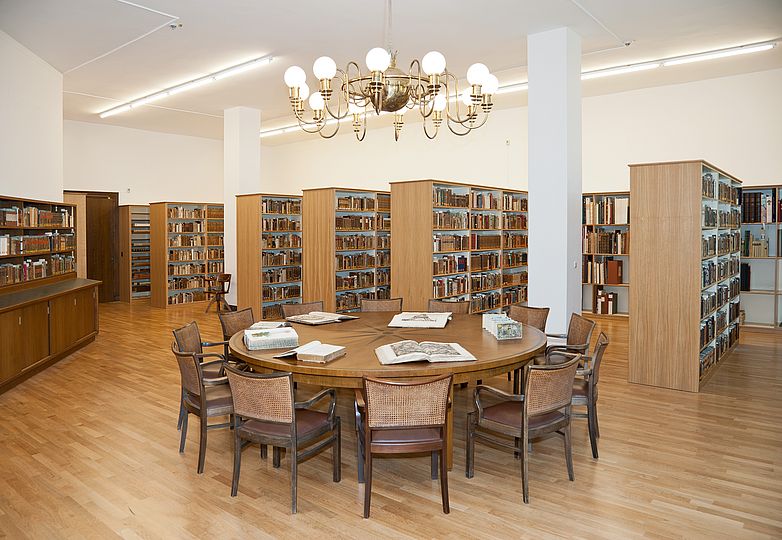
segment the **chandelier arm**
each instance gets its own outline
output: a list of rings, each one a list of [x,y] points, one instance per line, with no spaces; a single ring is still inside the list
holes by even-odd
[[[431,136],[429,133],[427,128],[427,124],[424,120],[424,122],[422,122],[423,126],[423,129],[425,134],[428,139],[433,140],[437,135],[439,131],[439,129],[436,125],[434,129],[435,130],[433,134]]]
[[[462,118],[460,111],[460,104],[458,82],[457,78],[451,73],[446,70],[445,75],[446,96],[447,100],[446,115],[449,121],[453,121],[462,124],[469,121],[469,117]],[[452,80],[455,87],[455,102],[456,114],[451,116],[451,111],[450,88],[448,82],[449,78]]]
[[[362,127],[361,134],[359,137],[359,133],[355,131],[355,135],[358,141],[361,142],[363,141],[366,135],[367,130],[366,127],[366,114],[362,114]]]
[[[320,133],[325,125],[325,123],[320,125],[315,122],[309,122],[301,118],[297,118],[299,127],[307,133],[311,134]],[[309,126],[314,126],[316,129],[308,129]]]
[[[336,127],[334,131],[330,134],[324,134],[322,130],[318,132],[321,137],[325,139],[329,139],[334,137],[338,132],[340,127],[340,123],[341,122],[337,121],[334,123]],[[325,128],[325,123],[324,126]]]

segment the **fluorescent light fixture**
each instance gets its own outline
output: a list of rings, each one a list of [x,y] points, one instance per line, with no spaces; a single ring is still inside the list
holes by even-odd
[[[271,56],[264,56],[244,63],[229,67],[220,71],[147,95],[104,111],[99,114],[100,118],[105,118],[122,113],[158,100],[186,91],[251,70],[258,67],[270,64],[275,59]]]
[[[663,65],[667,67],[695,62],[722,58],[739,55],[770,50],[776,46],[775,42],[768,43],[747,45],[719,50],[710,52],[687,55],[663,61]]]
[[[646,63],[634,64],[597,70],[588,72],[582,73],[581,80],[587,80],[622,74],[648,70],[657,68],[661,66],[661,62],[648,62]]]
[[[517,83],[500,86],[495,94],[496,95],[524,91],[528,90],[528,85],[527,81],[522,83]]]

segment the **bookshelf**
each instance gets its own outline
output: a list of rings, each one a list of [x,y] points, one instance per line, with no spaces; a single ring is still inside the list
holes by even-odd
[[[631,187],[630,196],[633,202],[633,240],[629,247],[633,265],[629,271],[634,293],[630,296],[630,349],[629,382],[698,392],[739,340],[740,207],[738,201],[739,180],[705,161],[678,162],[630,165]]]
[[[766,185],[764,186],[749,186],[742,188],[740,195],[742,210],[741,239],[741,305],[745,315],[743,326],[780,329],[782,321],[782,185]]]
[[[302,197],[292,195],[251,194],[237,196],[237,298],[239,310],[251,306],[255,315],[265,319],[277,319],[282,317],[282,304],[301,303],[302,293]]]
[[[223,224],[223,205],[215,203],[169,202],[150,203],[150,233],[151,305],[155,307],[165,307],[173,305],[206,300],[205,291],[209,280],[224,271]]]
[[[627,317],[629,313],[629,294],[630,192],[602,192],[600,193],[585,193],[582,197],[582,250],[583,254],[582,307],[583,312],[595,314]]]
[[[150,230],[149,205],[120,205],[119,210],[120,244],[120,301],[129,302],[134,299],[150,298]]]
[[[327,311],[347,312],[359,310],[362,298],[390,299],[391,279],[391,195],[387,192],[330,187],[305,190],[303,196],[303,278],[304,302],[322,300]]]
[[[507,306],[526,303],[528,276],[528,200],[526,192],[521,191],[436,180],[391,182],[393,237],[406,239],[397,243],[391,257],[394,280],[391,291],[392,297],[403,297],[406,310],[427,310],[428,299],[469,300],[472,313],[498,311]]]
[[[0,294],[63,279],[76,277],[76,213],[74,205],[64,203],[0,196]]]

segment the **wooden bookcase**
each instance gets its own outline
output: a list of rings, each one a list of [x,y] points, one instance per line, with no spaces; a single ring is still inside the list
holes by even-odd
[[[630,192],[602,192],[600,193],[585,193],[582,197],[582,219],[583,283],[582,308],[585,313],[627,317],[629,312],[629,294]]]
[[[528,265],[527,193],[522,191],[435,180],[391,182],[392,212],[392,237],[397,239],[391,256],[394,279],[391,290],[392,297],[403,297],[406,310],[427,310],[428,299],[470,300],[472,313],[500,310],[513,304],[525,304],[527,299]]]
[[[387,192],[330,187],[303,191],[303,272],[304,302],[322,300],[327,311],[345,312],[359,310],[361,298],[387,299],[391,297],[391,195]]]
[[[742,274],[741,305],[745,315],[743,326],[780,329],[782,325],[782,185],[766,185],[764,186],[749,186],[742,188],[740,196],[742,208],[741,243]]]
[[[119,209],[120,255],[120,301],[129,302],[134,299],[150,298],[150,224],[149,205],[121,205]]]
[[[738,341],[739,327],[740,207],[738,203],[739,180],[705,161],[704,160],[630,165],[631,199],[633,203],[633,239],[630,245],[631,267],[629,378],[630,382],[695,392],[699,390]]]
[[[205,289],[208,285],[207,278],[213,278],[224,270],[223,223],[223,205],[217,203],[170,202],[150,203],[150,229],[151,249],[150,256],[151,278],[151,306],[159,307],[205,300]]]
[[[251,306],[255,315],[264,319],[277,319],[282,317],[282,304],[300,303],[302,296],[302,197],[293,195],[249,194],[237,196],[237,298],[239,310]]]
[[[76,212],[73,204],[0,196],[0,293],[27,288],[54,281],[76,277]]]

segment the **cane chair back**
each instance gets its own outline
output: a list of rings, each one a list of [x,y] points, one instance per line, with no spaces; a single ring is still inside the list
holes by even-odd
[[[361,299],[361,312],[401,312],[402,310],[403,298],[395,298],[393,299],[385,299],[381,300],[371,299]]]
[[[252,308],[246,308],[242,310],[222,312],[218,314],[222,329],[224,341],[230,339],[233,335],[250,327],[255,322],[254,319]]]
[[[589,344],[592,333],[596,325],[596,323],[578,314],[573,313],[569,322],[566,345],[574,345]]]
[[[324,311],[323,301],[315,301],[313,302],[294,304],[282,304],[282,312],[284,318],[297,315],[307,314],[313,311]]]
[[[428,303],[428,312],[451,312],[455,314],[468,314],[469,312],[470,305],[468,301],[447,301],[430,299]]]
[[[574,380],[581,356],[577,355],[566,363],[554,365],[529,365],[525,376],[524,407],[527,416],[537,416],[561,409],[570,405]]]
[[[543,307],[532,307],[512,305],[509,310],[508,315],[513,319],[523,324],[531,326],[545,333],[546,324],[550,309],[551,308]]]
[[[260,374],[256,373],[243,372],[233,369],[227,369],[226,371],[231,389],[234,407],[234,413],[245,418],[268,422],[283,424],[291,424],[294,420],[294,410],[293,381],[291,373]]]
[[[226,294],[230,291],[232,274],[220,273],[216,277],[214,283],[214,287],[215,291],[220,292]]]
[[[364,378],[364,389],[366,404],[367,422],[368,428],[389,428],[435,426],[444,425],[445,421],[452,376],[449,375],[421,382],[403,383]]]
[[[192,353],[201,354],[203,351],[200,333],[197,323],[194,321],[180,328],[172,331],[178,347],[178,351],[185,353]]]
[[[181,378],[181,384],[184,390],[195,397],[201,396],[202,382],[202,376],[200,363],[194,353],[190,351],[182,352],[178,347],[176,342],[172,344],[172,349],[177,361]]]

